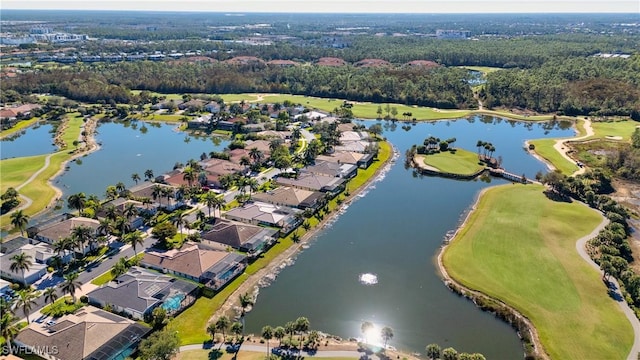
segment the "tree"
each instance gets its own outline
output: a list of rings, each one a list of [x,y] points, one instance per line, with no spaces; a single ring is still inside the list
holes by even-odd
[[[131,179],[135,182],[136,186],[141,179],[140,175],[137,173],[133,173],[131,176]]]
[[[229,320],[226,316],[222,315],[215,323],[215,328],[222,333],[223,336],[223,340],[220,346],[221,347],[223,343],[225,343],[226,342],[225,333],[230,324]]]
[[[0,322],[0,335],[4,338],[8,348],[8,353],[11,354],[12,352],[11,345],[12,341],[19,332],[18,320],[12,312],[8,311],[3,311],[1,315]]]
[[[150,336],[142,341],[139,346],[140,356],[142,360],[170,360],[179,352],[179,339],[176,331],[165,330],[153,332]]]
[[[289,334],[289,340],[291,341],[296,329],[295,324],[295,322],[291,321],[290,321],[286,323],[284,327],[286,333]]]
[[[44,290],[43,295],[44,293],[44,301],[49,303],[52,304],[58,299],[58,296],[57,291],[55,287],[48,287],[48,288]]]
[[[239,300],[241,308],[241,316],[243,328],[244,328],[245,315],[247,310],[250,306],[254,305],[254,300],[252,296],[248,293],[244,293],[244,294],[239,295]]]
[[[112,200],[118,198],[118,191],[115,186],[112,185],[108,185],[105,191],[105,195],[107,199]]]
[[[382,134],[383,130],[382,126],[379,124],[378,123],[371,125],[368,129],[368,131],[377,137],[378,135]]]
[[[127,272],[129,267],[128,266],[127,259],[123,257],[122,257],[114,264],[110,271],[110,272],[114,279],[117,278]]]
[[[21,272],[22,276],[23,283],[26,287],[27,281],[25,277],[25,272],[29,270],[33,264],[32,260],[32,256],[25,253],[19,253],[11,257],[11,261],[10,268],[11,271],[16,273]]]
[[[384,348],[386,348],[387,344],[388,341],[392,339],[394,335],[393,330],[393,329],[387,326],[386,326],[381,329],[381,336],[384,341]]]
[[[122,182],[118,182],[115,186],[116,190],[117,190],[119,195],[122,196],[123,192],[127,191],[126,190],[126,185]]]
[[[30,323],[29,314],[33,307],[37,305],[36,301],[40,294],[30,287],[25,288],[25,289],[18,291],[18,296],[16,304],[17,307],[21,308],[25,315],[28,323]]]
[[[242,323],[238,322],[235,322],[231,325],[230,332],[236,336],[236,338],[240,337],[242,335],[244,327]]]
[[[178,212],[177,212],[172,216],[171,220],[173,224],[177,227],[179,227],[181,238],[183,235],[183,227],[187,222],[186,218],[186,214],[182,211]]]
[[[15,228],[20,229],[21,235],[24,236],[24,229],[25,229],[27,225],[29,220],[29,216],[25,214],[24,214],[22,210],[17,210],[10,215],[11,223],[14,227]]]
[[[151,323],[154,329],[159,329],[166,325],[168,323],[167,312],[163,307],[160,306],[153,309],[151,316]]]
[[[398,111],[396,107],[392,107],[391,110],[392,119],[397,119],[397,117]]]
[[[269,351],[269,341],[273,338],[274,334],[273,328],[270,326],[268,325],[263,327],[261,332],[262,338],[264,338],[266,340],[267,348],[267,356],[268,358],[270,354]]]
[[[211,209],[221,209],[224,205],[224,199],[216,194],[212,192],[208,192],[205,196],[205,203],[209,211],[209,217],[211,217]]]
[[[183,169],[183,180],[187,181],[189,187],[191,187],[194,180],[196,180],[196,173],[194,169],[190,166],[187,167]]]
[[[378,119],[381,119],[382,117],[383,111],[381,106],[379,105],[377,109],[376,114],[378,115]]]
[[[144,175],[146,180],[150,181],[154,178],[154,174],[153,170],[149,169],[147,169],[146,171],[145,169]]]
[[[450,347],[442,350],[442,360],[457,360],[458,356],[458,354],[456,350],[454,348]]]
[[[440,359],[441,355],[441,349],[439,345],[437,344],[430,344],[426,346],[426,355],[429,359],[433,360]]]
[[[366,321],[361,324],[361,331],[363,335],[365,343],[365,344],[368,343],[367,336],[370,331],[374,328],[374,326],[371,322],[367,321]]]
[[[286,335],[286,331],[284,327],[280,326],[279,326],[274,329],[274,337],[279,340],[279,346],[283,345],[282,344],[282,340],[285,336]]]
[[[67,200],[68,204],[69,207],[78,210],[80,216],[84,215],[83,214],[83,209],[85,208],[86,200],[86,196],[84,193],[80,192],[80,193],[70,195]]]
[[[89,243],[93,244],[93,240],[95,239],[95,234],[94,230],[90,227],[85,225],[80,225],[73,228],[71,232],[72,238],[77,245],[80,251],[84,254],[85,244]]]
[[[135,256],[137,257],[137,252],[136,250],[138,245],[143,245],[144,243],[144,238],[142,232],[138,230],[135,231],[130,233],[128,233],[125,237],[125,242],[131,244],[132,247],[134,251]]]
[[[216,324],[214,323],[209,323],[206,330],[209,335],[210,333],[212,340],[212,342],[215,342],[215,335],[217,330],[216,328]]]
[[[295,322],[295,331],[299,333],[305,334],[309,329],[310,328],[310,324],[309,320],[305,317],[298,317]],[[300,341],[300,345],[302,346],[302,341]]]
[[[64,276],[65,281],[63,283],[61,289],[63,293],[67,293],[71,295],[74,303],[77,301],[75,296],[76,290],[83,284],[77,280],[79,276],[78,272],[73,272]]]
[[[166,244],[167,239],[174,237],[177,233],[177,228],[170,223],[165,221],[156,225],[152,230],[152,235],[158,239],[161,242]]]

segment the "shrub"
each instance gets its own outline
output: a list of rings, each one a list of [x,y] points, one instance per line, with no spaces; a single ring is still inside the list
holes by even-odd
[[[86,295],[82,295],[80,298],[80,302],[84,304],[87,304],[88,302],[88,297]]]

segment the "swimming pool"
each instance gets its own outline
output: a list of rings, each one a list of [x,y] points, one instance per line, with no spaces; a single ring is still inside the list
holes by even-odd
[[[163,308],[168,312],[173,312],[177,311],[181,308],[181,304],[182,300],[186,297],[184,293],[178,293],[166,299],[162,305],[162,309]]]

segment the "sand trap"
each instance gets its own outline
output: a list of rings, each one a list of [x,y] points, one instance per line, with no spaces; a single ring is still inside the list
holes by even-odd
[[[620,136],[606,136],[606,139],[615,140],[621,140],[624,138]]]

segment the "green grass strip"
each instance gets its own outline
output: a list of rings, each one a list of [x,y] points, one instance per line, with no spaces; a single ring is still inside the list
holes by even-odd
[[[443,258],[444,265],[451,276],[469,288],[478,290],[513,306],[530,319],[539,332],[541,341],[552,359],[625,359],[633,342],[633,329],[615,301],[610,298],[598,272],[579,256],[575,247],[577,239],[590,233],[602,221],[597,212],[576,202],[570,203],[551,201],[543,194],[543,186],[528,185],[504,185],[487,190],[478,203],[468,222],[445,251]]]

